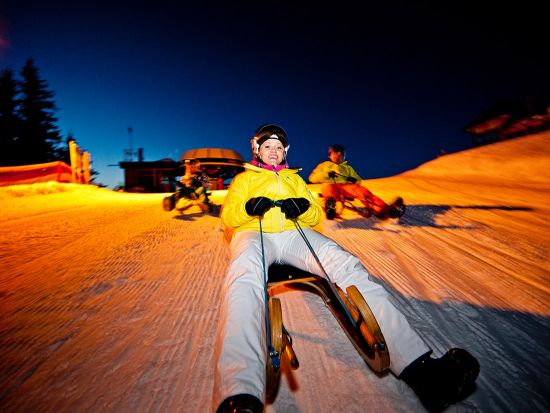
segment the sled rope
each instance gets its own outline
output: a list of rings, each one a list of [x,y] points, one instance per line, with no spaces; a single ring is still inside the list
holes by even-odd
[[[357,324],[352,317],[347,308],[341,297],[328,274],[324,268],[318,256],[315,252],[305,233],[299,224],[297,220],[293,220],[294,223],[298,231],[304,240],[328,282],[331,289],[338,300],[342,306],[344,310],[346,315],[353,326],[357,329]]]
[[[275,369],[278,369],[280,365],[280,361],[278,352],[276,352],[272,345],[271,336],[271,328],[269,314],[269,296],[267,286],[268,279],[266,266],[265,259],[265,253],[263,235],[262,223],[262,219],[263,218],[259,217],[259,222],[260,236],[262,256],[262,261],[264,280],[264,293],[265,315],[266,332],[268,351],[270,357],[272,361],[272,364]]]

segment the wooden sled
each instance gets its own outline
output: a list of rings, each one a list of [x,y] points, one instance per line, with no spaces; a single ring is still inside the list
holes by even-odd
[[[284,327],[280,299],[274,297],[282,287],[305,291],[313,292],[321,296],[358,352],[371,369],[377,373],[382,373],[389,368],[390,358],[386,343],[377,321],[362,295],[354,285],[347,288],[345,292],[335,285],[341,301],[335,294],[329,283],[325,278],[285,265],[273,265],[269,268],[268,283],[270,329],[272,350],[267,359],[266,374],[266,394],[269,401],[274,399],[278,390],[280,379],[280,363],[289,363],[292,369],[298,368],[299,362],[292,347],[292,339]],[[352,316],[353,324],[349,317],[347,311]],[[342,302],[348,311],[343,308]]]

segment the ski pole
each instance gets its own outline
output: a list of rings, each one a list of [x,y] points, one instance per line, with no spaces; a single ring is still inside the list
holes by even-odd
[[[304,240],[309,249],[313,256],[323,273],[328,282],[331,289],[342,306],[344,310],[352,325],[357,329],[357,325],[353,318],[349,312],[341,297],[328,274],[324,268],[318,256],[314,250],[305,233],[301,227],[296,219],[293,220],[298,231]]]
[[[265,255],[263,235],[262,222],[262,217],[259,217],[260,236],[261,244],[262,257],[262,261],[264,280],[264,293],[265,315],[266,332],[268,349],[269,355],[272,361],[273,368],[278,369],[280,366],[280,362],[279,353],[273,348],[271,340],[271,329],[269,315],[269,296],[267,286],[267,272],[265,260]]]

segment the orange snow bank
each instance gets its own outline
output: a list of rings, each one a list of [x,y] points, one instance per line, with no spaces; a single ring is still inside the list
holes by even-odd
[[[403,173],[404,177],[440,178],[458,180],[493,180],[497,182],[515,182],[523,184],[550,184],[550,170],[548,162],[550,158],[550,130],[537,134],[496,143],[440,157],[424,164],[413,170]]]
[[[20,217],[38,210],[44,213],[72,207],[96,205],[98,207],[110,203],[128,204],[133,203],[150,203],[152,199],[158,199],[159,204],[163,194],[142,194],[117,192],[91,185],[64,183],[50,181],[48,182],[0,187],[0,202],[2,206],[1,222]]]

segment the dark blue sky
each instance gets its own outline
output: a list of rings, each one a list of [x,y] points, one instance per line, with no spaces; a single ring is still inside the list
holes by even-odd
[[[96,180],[111,187],[122,182],[122,170],[111,165],[123,160],[123,150],[129,147],[128,127],[133,127],[133,148],[144,147],[145,160],[177,159],[185,150],[198,147],[224,147],[234,149],[250,160],[249,140],[258,125],[272,121],[287,129],[291,146],[289,156],[290,166],[302,166],[305,179],[317,163],[326,158],[328,144],[339,142],[348,147],[348,159],[363,178],[385,177],[408,170],[435,157],[442,150],[452,152],[470,147],[470,137],[459,130],[500,98],[522,98],[526,96],[550,96],[550,71],[545,13],[536,2],[522,2],[520,8],[496,2],[493,8],[485,2],[390,2],[337,2],[337,6],[303,2],[269,1],[265,2],[159,1],[134,5],[114,0],[110,2],[9,1],[0,4],[0,68],[19,70],[30,56],[55,95],[59,128],[65,136],[70,130],[80,145],[91,153],[94,168],[101,173]]]

